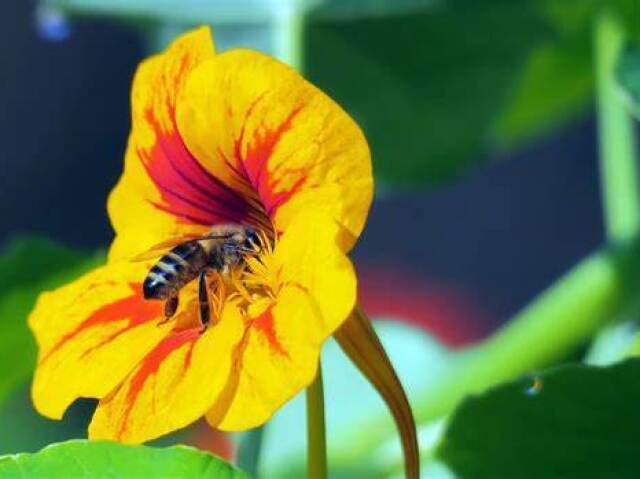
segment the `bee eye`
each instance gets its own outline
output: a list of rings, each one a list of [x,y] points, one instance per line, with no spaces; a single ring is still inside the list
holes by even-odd
[[[246,235],[245,242],[244,246],[248,248],[255,249],[255,248],[260,246],[260,239],[258,235],[255,231],[249,231]]]

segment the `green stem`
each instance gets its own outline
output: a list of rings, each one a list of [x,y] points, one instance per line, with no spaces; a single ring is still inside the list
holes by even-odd
[[[307,428],[307,441],[308,457],[307,461],[308,475],[308,479],[325,479],[327,475],[326,439],[324,409],[324,397],[321,365],[319,364],[316,378],[313,383],[309,386],[306,392]]]
[[[636,232],[640,223],[640,191],[638,180],[633,120],[626,110],[616,90],[615,73],[616,62],[625,40],[625,34],[622,24],[615,15],[606,9],[596,19],[594,29],[594,45],[597,86],[597,105],[599,136],[601,183],[605,223],[608,239],[621,239],[628,238]]]
[[[242,433],[239,440],[236,461],[239,468],[246,472],[252,477],[257,477],[261,447],[264,434],[264,426],[262,426]]]
[[[630,311],[634,304],[640,282],[640,240],[637,236],[633,241],[622,242],[617,246],[611,246],[586,258],[546,291],[490,338],[479,345],[459,353],[453,362],[444,382],[424,397],[417,401],[416,415],[420,423],[425,423],[451,411],[465,395],[478,392],[527,372],[549,365],[565,357],[589,339],[600,327],[611,319]]]
[[[446,371],[439,375],[444,379],[420,396],[414,396],[412,403],[417,423],[424,425],[451,412],[466,395],[480,392],[488,388],[564,359],[588,341],[598,329],[612,318],[634,310],[640,283],[640,234],[632,239],[608,246],[584,259],[490,337],[478,345],[453,354]],[[358,434],[353,437],[348,451],[340,452],[334,458],[338,467],[366,454],[393,434],[392,424],[382,418],[376,418],[358,429],[369,431],[367,435]]]
[[[303,35],[304,25],[304,14],[297,7],[295,1],[287,1],[289,2],[282,1],[274,13],[272,22],[273,42],[273,52],[274,56],[293,67],[300,72],[304,71]]]
[[[608,240],[624,239],[635,233],[640,222],[640,186],[638,182],[638,172],[633,120],[625,108],[618,92],[615,77],[616,64],[625,41],[625,31],[619,19],[610,10],[603,10],[597,17],[594,24],[594,60],[597,84],[597,103],[601,182],[601,191],[604,219]],[[631,342],[634,334],[635,324],[633,320],[623,324],[614,322],[604,327],[596,337],[586,359],[590,363],[607,364],[623,358],[628,348],[611,346],[618,343]]]

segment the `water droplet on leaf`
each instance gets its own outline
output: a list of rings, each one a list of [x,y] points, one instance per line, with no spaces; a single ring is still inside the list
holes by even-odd
[[[41,6],[36,8],[34,16],[36,30],[39,36],[45,40],[52,41],[62,41],[68,38],[71,34],[71,26],[65,14],[58,10],[47,6]]]
[[[539,377],[536,376],[528,379],[524,388],[524,393],[528,396],[535,396],[541,393],[543,386],[543,380]]]

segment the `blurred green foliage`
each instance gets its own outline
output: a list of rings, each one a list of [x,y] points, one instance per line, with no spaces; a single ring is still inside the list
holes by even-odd
[[[606,1],[579,1],[491,0],[487,1],[451,0],[431,9],[405,16],[360,20],[342,23],[310,22],[307,40],[305,69],[312,79],[346,107],[363,127],[372,146],[376,176],[379,181],[404,184],[433,183],[453,177],[486,160],[492,151],[515,147],[550,131],[590,109],[593,90],[591,32],[593,18]],[[626,19],[638,13],[638,6],[626,0],[608,2]]]
[[[452,415],[437,454],[462,479],[516,478],[523,479],[579,477],[585,479],[605,478],[630,479],[638,477],[638,445],[640,441],[640,382],[640,359],[631,359],[622,363],[604,368],[581,365],[562,366],[537,376],[505,384],[465,400]]]
[[[40,415],[34,408],[30,395],[30,385],[26,382],[21,382],[2,402],[0,406],[0,455],[28,452],[35,452],[49,444],[72,439],[86,439],[88,425],[95,405],[95,400],[84,400],[76,401],[69,409],[62,420],[53,420]]]
[[[6,456],[0,458],[0,477],[8,479],[15,478],[115,478],[130,479],[146,477],[187,478],[245,479],[249,477],[216,456],[192,448],[181,446],[159,449],[142,446],[130,446],[109,442],[87,441],[75,440],[52,445],[37,453]]]
[[[7,394],[26,382],[32,373],[35,365],[36,350],[34,341],[27,325],[26,319],[39,293],[66,283],[88,270],[104,262],[104,254],[89,254],[62,247],[44,239],[30,238],[25,237],[16,239],[9,244],[0,258],[0,405],[5,399]]]
[[[320,22],[309,26],[306,69],[311,78],[341,102],[363,126],[372,145],[378,180],[397,183],[435,182],[459,174],[486,158],[490,149],[511,147],[548,131],[584,111],[590,104],[593,85],[590,22],[593,11],[576,5],[571,9],[556,8],[554,3],[496,0],[481,2],[459,0],[448,2],[438,9],[401,17],[336,24]]]
[[[624,99],[630,111],[635,117],[640,119],[640,50],[636,45],[629,43],[623,51],[619,59],[616,73],[618,82]]]
[[[481,153],[489,148],[498,122],[512,100],[514,87],[535,48],[552,34],[551,28],[529,2],[517,1],[507,3],[500,1],[476,2],[463,0],[448,2],[440,8],[406,16],[341,23],[311,22],[307,39],[305,69],[310,78],[343,105],[363,127],[372,147],[377,181],[407,184],[439,181],[460,174],[483,160]],[[501,128],[507,132],[509,124]]]

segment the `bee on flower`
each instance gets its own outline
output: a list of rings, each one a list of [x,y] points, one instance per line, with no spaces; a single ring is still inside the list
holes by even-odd
[[[356,303],[356,276],[347,254],[363,229],[372,198],[373,184],[369,149],[361,130],[339,106],[286,65],[258,52],[237,49],[216,55],[208,27],[197,29],[179,38],[166,51],[141,63],[132,85],[132,124],[123,173],[108,200],[108,213],[116,234],[106,264],[64,287],[42,294],[29,320],[40,350],[32,391],[36,410],[51,418],[61,418],[70,404],[80,396],[100,399],[89,429],[89,437],[140,443],[188,425],[204,415],[211,426],[224,430],[244,430],[266,422],[276,410],[315,379],[322,344],[348,318]]]

